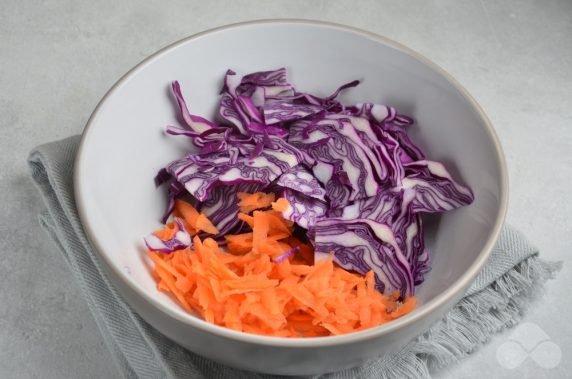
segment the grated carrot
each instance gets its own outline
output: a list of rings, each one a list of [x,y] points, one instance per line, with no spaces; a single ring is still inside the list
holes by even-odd
[[[207,217],[205,214],[202,213],[197,217],[196,222],[196,228],[197,230],[206,232],[214,235],[219,233],[218,229],[217,229]]]
[[[199,216],[199,212],[190,204],[177,198],[175,201],[175,207],[174,216],[180,217],[180,218],[184,219],[187,229],[196,230],[197,226],[197,220]]]
[[[196,235],[200,230],[214,235],[219,232],[206,216],[184,201],[176,200],[174,215],[184,220],[190,232],[194,235],[192,247],[175,251],[169,254],[148,253],[153,263],[153,277],[157,280],[157,289],[171,295],[184,309],[197,315],[209,322],[243,332],[284,337],[314,337],[343,334],[370,328],[400,317],[414,309],[417,300],[413,297],[400,300],[398,292],[386,295],[376,290],[373,271],[364,276],[346,271],[334,264],[332,257],[314,263],[312,246],[293,236],[293,223],[282,218],[281,212],[290,206],[284,198],[275,199],[273,194],[257,193],[253,194],[239,193],[239,218],[251,227],[251,232],[225,236],[227,244],[223,251],[212,238],[201,239]],[[172,237],[177,228],[171,222],[154,234],[163,240]],[[296,251],[282,260],[273,261],[294,247]]]
[[[275,211],[282,212],[287,211],[290,206],[288,202],[285,198],[279,198],[277,201],[272,203],[272,207]]]
[[[275,199],[274,193],[265,194],[267,193],[258,192],[253,194],[251,194],[240,192],[236,194],[240,201],[238,202],[239,210],[244,213],[249,213],[255,210],[267,208],[271,206]]]

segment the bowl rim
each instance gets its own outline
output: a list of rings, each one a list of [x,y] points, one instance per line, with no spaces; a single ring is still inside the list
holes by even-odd
[[[115,275],[133,291],[161,312],[183,323],[221,337],[257,345],[268,346],[306,348],[350,344],[383,336],[420,321],[455,297],[469,285],[485,264],[493,249],[505,220],[508,206],[508,173],[505,156],[498,137],[490,121],[479,104],[459,82],[445,70],[421,54],[401,44],[381,35],[351,26],[326,21],[306,19],[276,18],[234,23],[213,28],[183,38],[153,53],[128,71],[106,92],[92,113],[83,131],[74,164],[74,195],[80,220],[88,240],[94,248],[96,254]],[[486,131],[491,139],[499,162],[501,178],[500,187],[500,204],[492,231],[479,255],[466,271],[447,289],[415,311],[390,322],[370,329],[336,336],[300,338],[265,336],[241,332],[212,324],[190,314],[178,314],[155,299],[138,285],[125,277],[125,273],[118,269],[104,252],[104,246],[95,238],[94,227],[87,216],[79,180],[86,142],[93,127],[108,98],[119,88],[146,66],[188,42],[212,34],[232,29],[269,24],[296,25],[309,25],[344,31],[372,40],[400,51],[419,61],[441,75],[451,85],[455,87],[481,118]]]

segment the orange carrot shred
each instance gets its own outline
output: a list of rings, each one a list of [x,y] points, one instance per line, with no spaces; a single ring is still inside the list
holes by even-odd
[[[287,211],[290,206],[289,202],[284,198],[279,198],[277,201],[272,203],[272,209],[276,210],[274,211],[282,212]]]
[[[400,293],[383,294],[376,289],[374,272],[369,272],[364,276],[347,271],[334,264],[332,256],[314,263],[313,247],[292,235],[294,228],[292,221],[283,219],[282,212],[291,207],[284,198],[275,199],[274,194],[256,193],[237,193],[239,212],[237,217],[252,229],[245,233],[224,236],[227,245],[222,249],[213,238],[200,239],[196,233],[202,231],[211,234],[220,233],[207,216],[182,200],[176,200],[174,216],[182,219],[194,238],[191,247],[167,254],[147,251],[153,265],[152,273],[157,283],[157,290],[168,294],[187,311],[193,313],[209,322],[242,332],[283,337],[318,337],[348,333],[374,327],[402,316],[412,311],[416,305],[415,297],[400,298]],[[162,239],[171,238],[178,229],[172,222],[153,234]],[[276,258],[295,248],[295,253],[281,259]]]
[[[251,194],[240,192],[236,196],[241,200],[238,202],[239,210],[244,213],[248,213],[258,209],[269,208],[276,198],[273,192],[268,194],[260,192],[255,193]]]
[[[175,201],[175,213],[180,215],[185,221],[188,226],[196,230],[196,224],[199,214],[197,210],[190,204],[177,198]]]
[[[239,213],[238,216],[239,219],[245,222],[252,228],[254,227],[254,222],[253,217],[248,215],[244,213]]]
[[[219,232],[218,230],[211,222],[207,217],[207,216],[202,213],[197,217],[196,222],[196,227],[195,227],[197,230],[201,230],[211,234],[218,234]]]

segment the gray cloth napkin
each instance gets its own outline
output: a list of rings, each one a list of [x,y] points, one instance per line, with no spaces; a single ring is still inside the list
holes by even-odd
[[[266,378],[271,376],[237,370],[208,360],[190,352],[165,337],[148,324],[121,298],[110,284],[101,268],[93,248],[87,240],[78,216],[73,193],[73,164],[80,138],[76,136],[39,146],[30,153],[29,160],[31,174],[44,200],[47,210],[40,215],[40,222],[66,260],[88,304],[105,342],[124,377],[129,378]],[[380,358],[360,367],[318,376],[322,378],[430,378],[430,373],[473,352],[494,334],[516,324],[534,294],[559,268],[561,264],[547,262],[538,258],[538,251],[518,232],[507,226],[503,231],[490,259],[460,302],[427,332],[410,343],[401,351]]]

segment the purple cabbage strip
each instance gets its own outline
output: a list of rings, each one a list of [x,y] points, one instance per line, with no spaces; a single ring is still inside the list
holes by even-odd
[[[272,100],[274,98],[288,97],[294,95],[294,90],[292,86],[288,84],[289,85],[271,86],[255,86],[251,88],[248,92],[252,92],[251,97],[254,104],[258,107],[263,107],[268,100]]]
[[[394,235],[396,242],[411,266],[416,284],[421,283],[428,263],[428,254],[425,249],[422,220],[420,214],[415,214],[409,205],[412,199],[411,197],[412,193],[405,190],[399,190],[397,191],[382,191],[375,196],[370,198],[359,200],[350,205],[346,206],[337,213],[338,218],[349,221],[361,218],[369,219],[386,225],[390,227]],[[423,256],[423,260],[419,261],[420,256]]]
[[[180,85],[177,81],[172,81],[172,90],[178,104],[181,116],[187,125],[192,131],[197,132],[202,132],[217,126],[214,123],[203,118],[199,116],[193,115],[190,114],[185,101],[181,92]]]
[[[367,103],[361,103],[353,106],[349,106],[345,108],[344,114],[350,115],[367,119],[372,122],[381,123],[389,119],[393,119],[396,114],[395,108],[379,104]]]
[[[288,131],[279,127],[271,125],[267,125],[261,124],[257,122],[250,122],[247,127],[249,131],[255,134],[267,135],[272,135],[277,136],[281,138],[284,138],[288,136]]]
[[[167,171],[165,168],[163,168],[159,170],[154,179],[155,186],[158,187],[162,185],[164,183],[168,182],[172,177]]]
[[[299,245],[294,247],[288,250],[279,256],[273,259],[274,262],[276,263],[280,263],[292,255],[300,249]]]
[[[400,212],[402,201],[402,192],[386,191],[382,191],[375,195],[375,196],[364,199],[358,200],[351,204],[341,209],[341,212],[338,217],[347,220],[352,220],[361,218],[370,219],[388,225],[392,225],[395,218]]]
[[[375,155],[363,142],[350,122],[342,120],[321,120],[305,126],[302,131],[295,134],[291,133],[288,142],[302,150],[306,150],[309,155],[317,161],[313,169],[314,175],[325,186],[329,199],[334,207],[342,207],[350,201],[375,195],[381,187],[378,178],[384,176],[382,163],[378,161],[374,163]]]
[[[292,95],[286,95],[282,94],[271,96],[267,96],[267,100],[273,100],[290,101],[297,104],[303,104],[319,106],[326,110],[333,111],[341,111],[344,107],[335,99],[339,94],[343,90],[357,86],[360,82],[357,80],[352,81],[341,85],[332,95],[323,98],[307,93],[300,93],[296,92]]]
[[[451,210],[471,204],[474,199],[474,195],[470,189],[459,184],[454,181],[449,173],[442,164],[437,162],[424,160],[410,163],[405,165],[406,172],[406,176],[402,181],[403,188],[413,190],[414,192],[414,197],[411,203],[411,207],[414,212],[439,213]]]
[[[302,165],[299,165],[284,173],[278,178],[276,184],[285,188],[289,188],[307,196],[323,201],[325,201],[325,196],[326,192],[314,176]]]
[[[166,223],[169,217],[174,210],[175,204],[175,199],[179,197],[180,195],[184,193],[184,186],[177,181],[171,178],[167,193],[168,191],[167,200],[167,206],[165,211],[161,219],[161,222]]]
[[[162,240],[158,237],[152,234],[145,238],[145,244],[149,250],[164,253],[171,253],[176,250],[184,249],[192,245],[192,240],[190,235],[186,229],[181,219],[175,218],[174,221],[178,229],[174,236],[170,239],[166,240]]]
[[[246,225],[244,222],[238,219],[239,208],[236,193],[241,192],[253,193],[260,190],[261,186],[256,183],[242,183],[244,184],[226,185],[220,185],[214,188],[209,199],[204,202],[199,210],[204,213],[219,231],[219,235],[221,238],[229,234],[239,234],[244,232]]]
[[[279,86],[284,86],[289,85],[287,78],[287,72],[285,68],[278,68],[280,69],[269,71],[265,71],[252,73],[247,75],[242,78],[241,85],[268,86],[268,87]]]
[[[236,88],[240,85],[242,80],[242,76],[238,75],[233,71],[229,69],[225,74],[223,82],[223,87],[220,92],[220,94],[227,93],[234,97],[236,96]]]
[[[247,134],[246,127],[243,123],[236,107],[235,102],[232,96],[228,94],[222,94],[219,107],[219,115],[222,120],[228,124],[235,126],[239,133],[243,134]]]
[[[186,190],[200,201],[205,201],[209,198],[211,189],[219,182],[225,185],[256,182],[264,187],[268,185],[281,175],[300,163],[304,157],[295,147],[287,145],[284,141],[278,138],[271,139],[275,148],[264,148],[256,158],[252,159],[248,157],[256,147],[252,145],[243,145],[245,156],[238,157],[234,162],[229,151],[220,151],[207,154],[190,154],[169,164],[166,169],[179,183],[183,184]]]
[[[395,140],[396,140],[399,146],[399,153],[400,159],[402,163],[409,163],[415,161],[422,160],[426,159],[424,153],[412,142],[407,133],[405,129],[401,126],[396,125],[394,122],[387,122],[382,125],[377,127],[381,135],[385,135],[382,131],[386,132]]]
[[[394,219],[390,226],[394,233],[397,243],[409,262],[414,279],[415,285],[419,284],[423,281],[423,277],[427,271],[427,265],[429,262],[429,256],[425,247],[422,218],[420,214],[414,212],[410,206],[408,206],[407,193],[404,193],[404,198],[401,207],[401,211]],[[422,256],[424,261],[419,261]]]
[[[373,271],[376,278],[376,286],[382,292],[389,293],[400,291],[402,297],[411,296],[414,292],[414,280],[409,262],[401,250],[392,231],[387,225],[367,219],[361,219],[347,220],[331,218],[318,220],[314,226],[315,238],[315,260],[319,261],[333,253],[334,261],[343,268],[365,275],[368,271]]]
[[[205,201],[210,197],[210,193],[214,186],[220,183],[226,185],[242,183],[257,182],[264,186],[269,184],[279,176],[284,170],[266,157],[261,155],[251,160],[247,158],[241,158],[234,164],[230,163],[229,158],[220,157],[221,153],[216,153],[209,156],[190,155],[170,164],[167,169],[176,179],[179,183],[183,184],[186,190],[200,201]]]
[[[424,282],[426,274],[431,271],[430,262],[430,253],[426,248],[417,258],[417,260],[414,266],[413,272],[414,278],[414,283],[416,286],[421,284]],[[421,234],[421,239],[424,236]]]
[[[264,104],[263,109],[264,118],[267,125],[268,125],[292,121],[305,118],[318,113],[325,109],[321,106],[308,104],[297,104],[285,101],[281,101]]]
[[[284,189],[282,196],[288,201],[289,205],[288,209],[282,212],[283,217],[286,219],[294,222],[301,227],[305,229],[310,229],[317,221],[325,216],[327,209],[327,203],[305,195],[299,192],[288,189]]]

